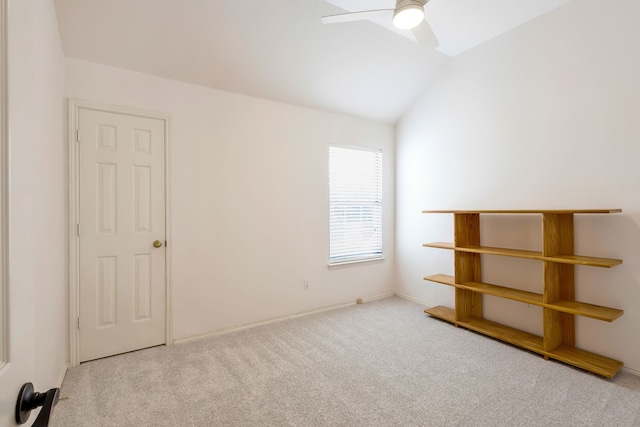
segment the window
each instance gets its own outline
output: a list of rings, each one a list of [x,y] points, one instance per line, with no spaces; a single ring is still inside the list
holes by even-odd
[[[382,258],[382,152],[364,149],[330,146],[329,151],[330,242],[330,264],[378,258]]]

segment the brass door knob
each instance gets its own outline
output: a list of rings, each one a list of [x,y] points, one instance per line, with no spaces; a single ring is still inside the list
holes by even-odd
[[[158,240],[157,240],[153,242],[153,246],[156,248],[158,248],[162,247],[162,242]]]

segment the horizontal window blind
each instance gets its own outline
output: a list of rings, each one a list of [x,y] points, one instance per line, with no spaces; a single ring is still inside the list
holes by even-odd
[[[329,151],[330,224],[330,264],[382,257],[382,154],[380,150],[375,151],[342,147],[330,146]]]

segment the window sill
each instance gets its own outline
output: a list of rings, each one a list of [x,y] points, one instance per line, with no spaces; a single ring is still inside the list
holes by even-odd
[[[328,264],[328,269],[332,269],[341,268],[359,265],[365,263],[379,263],[385,260],[385,257],[377,257],[375,258],[370,258],[350,261],[338,262]]]

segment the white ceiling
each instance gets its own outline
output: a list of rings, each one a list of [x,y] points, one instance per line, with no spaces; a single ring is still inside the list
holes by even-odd
[[[76,0],[55,0],[63,46],[67,57],[81,59],[227,91],[392,123],[396,121],[449,58],[569,1],[560,0],[432,0],[424,7],[430,27],[423,26],[415,42],[410,33],[398,33],[386,22],[363,21],[326,25],[321,24],[319,17],[351,10],[394,7],[395,0]]]
[[[571,0],[430,0],[421,0],[425,3],[425,18],[432,30],[439,44],[437,50],[449,56],[455,56],[488,40],[558,7]],[[395,0],[325,0],[349,12],[366,10],[387,9],[394,9]],[[410,31],[396,29],[392,24],[391,13],[387,19],[381,18],[374,18],[370,21],[415,41],[417,40]]]

